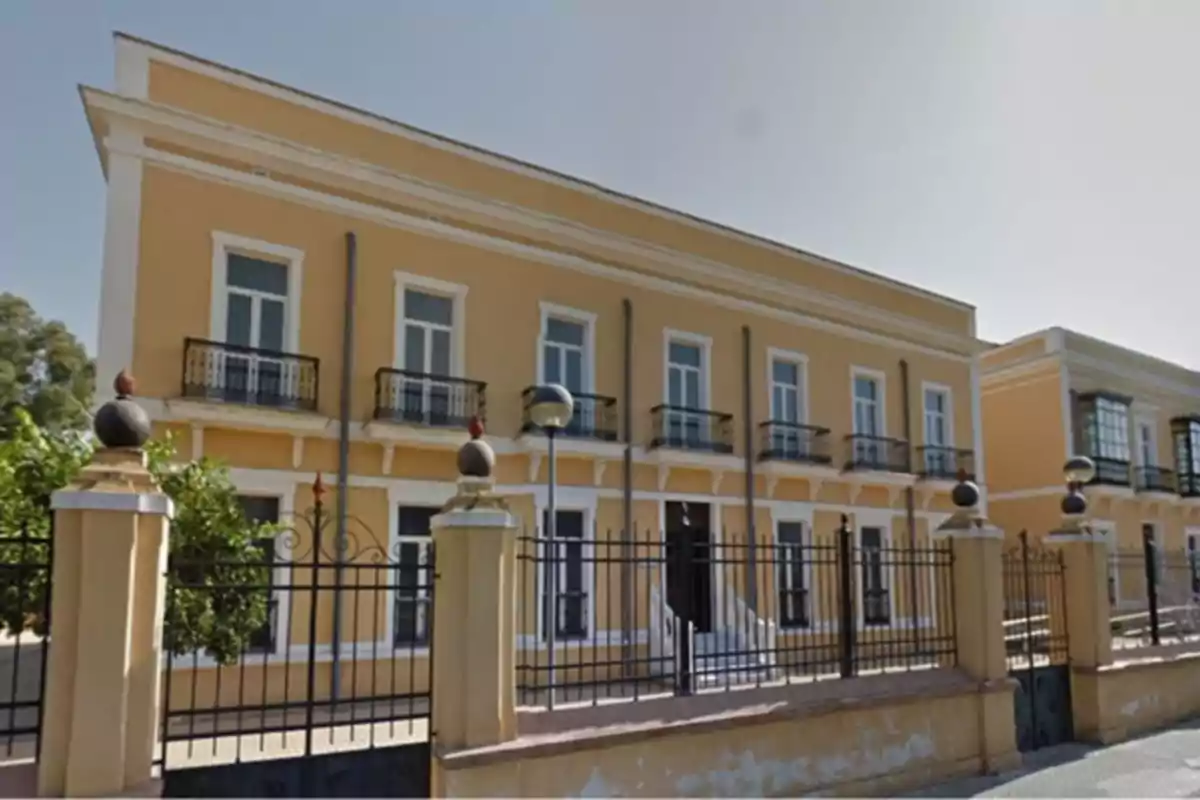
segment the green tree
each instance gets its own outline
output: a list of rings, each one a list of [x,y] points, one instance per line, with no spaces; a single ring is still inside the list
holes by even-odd
[[[16,409],[21,408],[28,412],[38,426],[55,430],[79,429],[86,424],[94,389],[94,366],[84,347],[62,322],[45,320],[38,316],[26,300],[10,293],[0,293],[0,438],[8,438],[16,424]]]

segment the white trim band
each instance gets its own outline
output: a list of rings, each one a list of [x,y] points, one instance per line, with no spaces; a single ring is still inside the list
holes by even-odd
[[[163,493],[132,493],[70,490],[58,490],[52,494],[51,508],[55,510],[82,510],[128,512],[140,514],[157,514],[173,519],[174,509],[172,500]]]

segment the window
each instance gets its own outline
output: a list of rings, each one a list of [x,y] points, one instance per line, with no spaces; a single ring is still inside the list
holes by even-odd
[[[810,613],[805,545],[806,539],[804,522],[779,522],[777,530],[778,546],[778,585],[780,622],[783,627],[807,627],[810,623]]]
[[[444,379],[452,376],[452,345],[454,326],[454,300],[449,297],[405,286],[403,293],[403,333],[402,374],[395,377],[401,383],[402,409],[404,419],[434,425],[447,425],[455,405],[455,390],[460,385]]]
[[[589,634],[590,579],[585,564],[585,532],[584,512],[577,510],[556,510],[555,517],[556,523],[553,555],[549,549],[549,513],[544,511],[542,516],[544,544],[548,557],[544,560],[542,596],[542,639],[547,638],[547,615],[556,620],[555,639],[586,639]],[[548,615],[550,586],[546,577],[550,568],[555,568],[553,612]]]
[[[1149,421],[1138,421],[1137,428],[1138,455],[1141,465],[1145,467],[1158,466],[1156,440],[1154,434],[1154,423]]]
[[[429,643],[429,622],[433,577],[429,558],[431,545],[430,520],[441,511],[440,507],[400,506],[398,510],[396,591],[394,601],[393,630],[393,646],[423,646]]]
[[[863,621],[865,625],[886,625],[890,623],[890,600],[889,591],[886,585],[883,555],[884,539],[883,529],[879,527],[861,527],[860,541],[862,572]]]
[[[667,343],[667,406],[665,425],[666,440],[673,446],[702,446],[710,439],[707,421],[707,414],[697,413],[706,410],[708,400],[705,374],[707,366],[704,346],[698,342],[669,339]]]
[[[540,365],[540,382],[561,384],[569,390],[576,399],[575,411],[566,431],[567,435],[587,435],[594,433],[599,417],[599,409],[591,396],[593,379],[592,330],[594,317],[589,314],[542,304],[542,320],[539,357]]]
[[[805,393],[805,361],[796,357],[777,356],[770,359],[770,407],[771,422],[772,449],[780,458],[791,459],[808,456],[809,442],[807,434],[798,427],[806,422]]]
[[[1181,477],[1181,486],[1185,484],[1183,478],[1191,478],[1194,482],[1195,476],[1200,476],[1200,421],[1187,418],[1173,421],[1172,425],[1174,438],[1177,469]]]
[[[1193,596],[1193,602],[1200,601],[1200,531],[1188,531],[1186,538],[1187,554],[1190,567],[1191,582],[1191,592]]]
[[[226,392],[241,393],[257,398],[256,403],[267,405],[280,405],[283,398],[297,396],[292,385],[298,378],[292,359],[281,358],[286,347],[289,279],[287,265],[231,252],[226,254],[224,341],[241,349],[223,351],[220,368]]]
[[[248,650],[255,652],[271,652],[275,650],[275,633],[277,628],[279,605],[274,589],[274,571],[273,566],[276,562],[275,540],[272,536],[255,540],[255,546],[261,553],[260,563],[264,565],[262,580],[255,580],[255,589],[261,588],[267,597],[267,618],[263,625],[249,637]],[[255,524],[275,524],[279,523],[280,505],[279,497],[239,495],[238,499],[247,520]]]
[[[953,438],[951,414],[951,394],[948,388],[926,386],[923,392],[925,454],[925,468],[928,474],[944,476],[955,475],[957,466],[953,446]]]
[[[857,371],[853,375],[853,433],[855,437],[853,447],[853,459],[856,464],[869,465],[878,465],[886,463],[887,454],[884,443],[877,439],[883,435],[882,383],[880,378]]]
[[[1128,430],[1129,426],[1129,407],[1127,403],[1104,396],[1094,396],[1089,403],[1084,406],[1083,414],[1085,447],[1093,457],[1112,461],[1129,463],[1131,455]]]

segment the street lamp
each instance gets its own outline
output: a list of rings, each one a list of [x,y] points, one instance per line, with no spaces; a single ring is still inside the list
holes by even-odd
[[[550,383],[535,387],[528,409],[530,421],[546,433],[548,440],[548,489],[546,535],[548,559],[548,566],[546,579],[547,593],[545,616],[547,626],[549,699],[547,708],[553,711],[555,690],[554,679],[558,605],[557,600],[557,553],[555,540],[556,526],[556,465],[555,434],[570,424],[574,408],[574,400],[570,392],[561,384]]]
[[[1060,506],[1064,519],[1062,533],[1078,533],[1084,531],[1083,520],[1087,510],[1087,501],[1082,491],[1082,487],[1093,479],[1096,473],[1095,463],[1089,458],[1084,456],[1071,456],[1063,466],[1063,475],[1067,485],[1067,493],[1063,498]]]

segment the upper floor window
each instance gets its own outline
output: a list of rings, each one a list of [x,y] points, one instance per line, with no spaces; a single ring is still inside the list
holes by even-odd
[[[226,256],[226,304],[225,337],[226,343],[279,352],[284,350],[288,308],[288,269],[286,265],[230,252]]]
[[[403,368],[408,371],[434,376],[446,377],[452,375],[452,342],[454,326],[454,302],[452,298],[413,288],[405,288],[403,297],[404,329],[404,359]]]
[[[701,410],[707,407],[707,399],[705,389],[705,373],[706,367],[703,347],[698,343],[671,339],[668,343],[667,364],[667,404],[674,407]]]
[[[853,434],[870,437],[883,435],[882,379],[877,376],[856,371],[853,376]]]
[[[1095,458],[1127,463],[1132,459],[1129,435],[1129,401],[1115,396],[1099,394],[1089,394],[1078,397],[1078,406],[1083,444],[1086,453]]]
[[[587,394],[593,392],[593,332],[595,317],[592,313],[541,303],[540,366],[539,381],[546,383],[559,383],[575,394]]]
[[[943,475],[951,475],[955,473],[956,461],[953,446],[953,433],[951,393],[948,387],[926,385],[923,390],[924,451],[925,468],[930,474]]]
[[[801,358],[776,355],[771,359],[771,417],[773,421],[797,424],[803,424],[806,420],[805,395],[805,363]]]
[[[1200,476],[1200,419],[1192,418],[1181,418],[1172,421],[1172,428],[1177,470],[1181,475],[1190,478],[1194,476]]]

